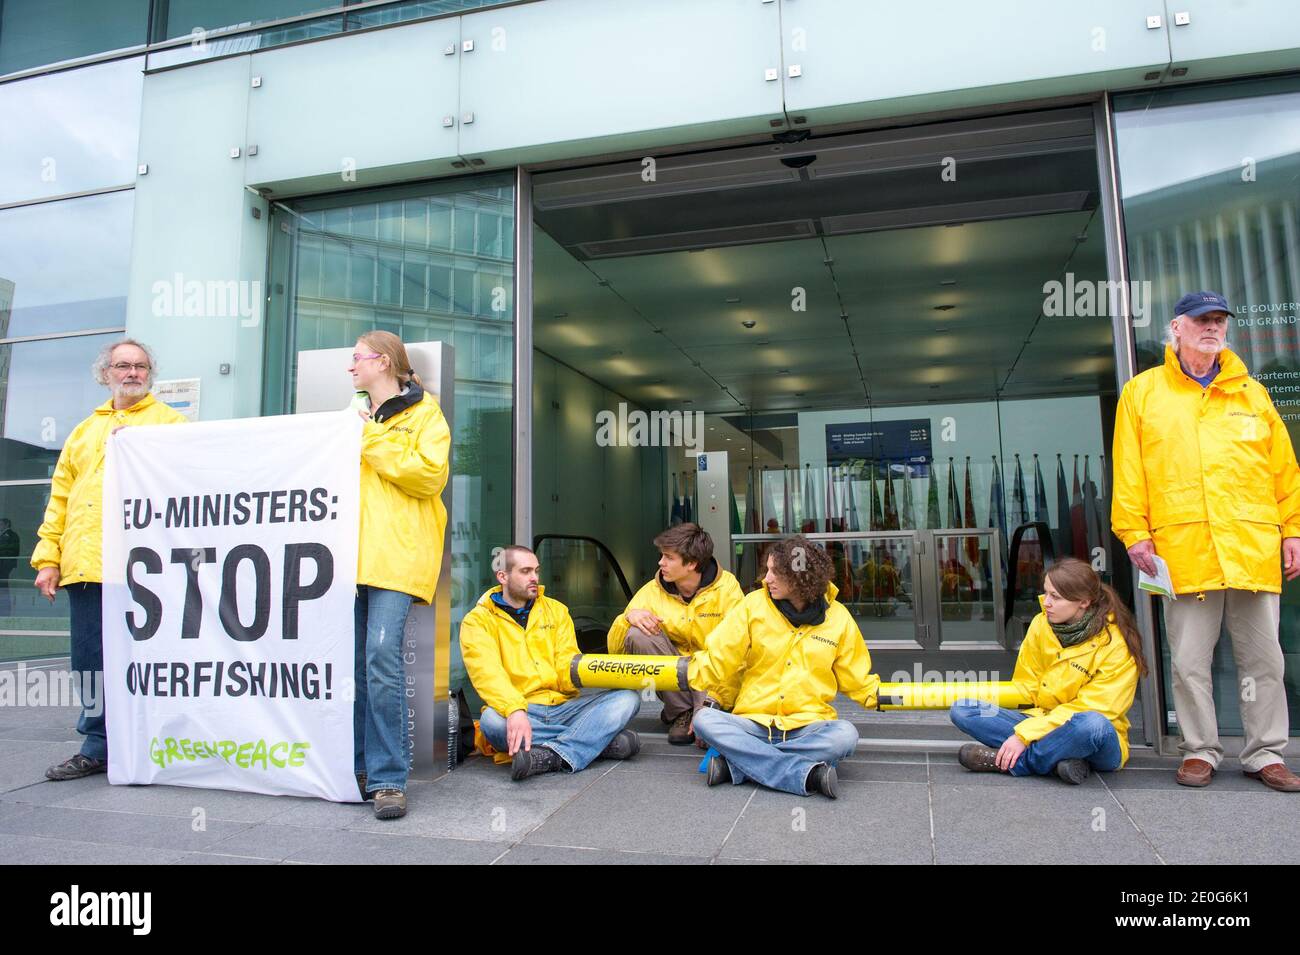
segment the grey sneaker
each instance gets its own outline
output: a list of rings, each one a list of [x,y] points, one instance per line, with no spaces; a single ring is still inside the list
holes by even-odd
[[[529,750],[521,749],[517,751],[512,761],[511,780],[520,781],[527,777],[560,771],[567,767],[557,752],[544,745],[536,745]]]
[[[618,760],[624,760],[636,755],[642,746],[639,736],[635,731],[624,729],[617,734],[600,754],[602,758]]]
[[[709,787],[732,782],[732,777],[729,765],[725,757],[719,754],[714,756],[710,759],[707,767],[706,782]]]
[[[999,772],[996,762],[997,751],[987,746],[976,743],[969,743],[962,746],[959,751],[959,763],[967,769],[973,772]]]
[[[403,817],[406,813],[407,807],[405,794],[401,791],[393,789],[382,789],[373,793],[375,817],[379,819],[393,819]]]
[[[814,765],[810,771],[806,781],[806,791],[810,794],[819,792],[829,798],[838,799],[838,777],[835,767],[826,763],[819,763]]]
[[[94,760],[79,753],[64,762],[47,768],[45,775],[47,779],[55,781],[62,781],[75,779],[107,771],[107,762],[102,760]]]
[[[1072,758],[1059,761],[1055,767],[1055,773],[1063,781],[1072,785],[1079,785],[1086,781],[1090,774],[1090,765],[1086,760],[1078,758]]]

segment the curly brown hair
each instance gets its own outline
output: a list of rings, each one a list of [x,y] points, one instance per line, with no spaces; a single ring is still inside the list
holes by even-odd
[[[834,566],[830,557],[822,547],[799,534],[777,542],[767,551],[773,572],[790,588],[794,597],[800,602],[807,604],[815,601],[824,594],[833,576]]]

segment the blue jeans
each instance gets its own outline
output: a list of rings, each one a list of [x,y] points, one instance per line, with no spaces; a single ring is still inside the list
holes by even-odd
[[[833,765],[854,752],[859,738],[854,724],[841,720],[817,721],[800,728],[783,732],[774,728],[770,730],[757,722],[706,706],[696,713],[694,719],[694,732],[727,759],[734,785],[748,778],[767,787],[799,795],[807,795],[806,780],[814,765],[825,762]]]
[[[409,756],[407,736],[407,709],[404,699],[405,674],[401,650],[406,622],[413,600],[409,594],[359,585],[354,606],[355,655],[354,746],[354,770],[367,773],[367,793],[389,788],[405,792],[409,769]]]
[[[1010,772],[1012,776],[1050,775],[1059,761],[1072,758],[1086,759],[1094,770],[1113,771],[1120,767],[1122,754],[1118,734],[1109,720],[1097,712],[1085,711],[1075,715],[1063,724],[1029,745]],[[1015,725],[1027,718],[1026,714],[970,699],[956,700],[950,709],[950,719],[961,730],[987,746],[997,749],[1013,734]]]
[[[89,758],[101,761],[107,760],[108,754],[104,705],[102,626],[102,586],[98,583],[80,583],[63,586],[69,597],[71,638],[70,661],[73,682],[81,698],[82,707],[76,728],[85,738],[79,753]]]
[[[527,703],[526,710],[532,732],[531,746],[545,745],[560,755],[572,772],[581,771],[598,756],[639,710],[640,700],[636,691],[620,689],[584,693],[576,698],[554,705]],[[489,705],[480,716],[480,729],[495,750],[508,753],[506,719]]]

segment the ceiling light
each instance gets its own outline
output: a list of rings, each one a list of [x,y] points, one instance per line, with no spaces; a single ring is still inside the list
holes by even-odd
[[[955,286],[958,282],[954,279],[947,279],[939,281],[939,286]]]
[[[737,304],[741,302],[740,297],[728,297],[723,301],[727,304]]]
[[[933,310],[943,312],[949,311],[955,309],[956,306],[951,304],[943,304],[941,305],[937,305],[933,307]]]

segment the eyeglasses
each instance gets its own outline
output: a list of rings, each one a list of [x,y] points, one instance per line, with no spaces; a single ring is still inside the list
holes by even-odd
[[[379,353],[363,354],[354,353],[351,357],[354,364],[362,360],[382,357]]]
[[[122,373],[134,370],[137,371],[148,371],[152,367],[146,363],[135,363],[117,362],[108,366],[115,371]]]

